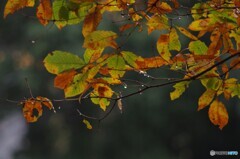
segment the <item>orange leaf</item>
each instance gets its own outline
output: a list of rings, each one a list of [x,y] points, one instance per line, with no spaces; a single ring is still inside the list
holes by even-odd
[[[228,118],[228,113],[223,103],[218,101],[219,100],[215,100],[210,106],[208,114],[209,116],[210,121],[215,125],[218,125],[221,130],[224,126],[226,126],[227,125],[229,117]]]
[[[211,89],[207,89],[201,96],[199,99],[198,104],[198,110],[200,110],[204,108],[209,105],[212,101],[216,93],[216,91]]]
[[[212,55],[217,55],[219,49],[221,48],[222,44],[222,40],[220,39],[221,35],[221,34],[218,28],[216,28],[212,33],[210,37],[211,43],[209,46],[207,53],[207,54]]]
[[[161,14],[170,13],[172,10],[171,6],[165,2],[164,2],[157,0],[149,0],[148,3],[148,7],[151,13],[156,13]]]
[[[102,18],[102,13],[101,15],[100,9],[99,9],[96,7],[92,8],[89,12],[91,13],[89,14],[85,17],[85,19],[83,24],[82,33],[85,38],[88,35],[92,32],[96,30]]]
[[[39,96],[35,98],[37,99],[36,100],[40,101],[41,103],[50,109],[50,110],[54,108],[52,103],[48,98]]]
[[[54,80],[54,86],[61,89],[64,89],[69,85],[67,84],[71,83],[74,77],[77,73],[75,70],[72,70],[65,72],[57,75],[55,79]]]
[[[137,60],[136,63],[138,65],[138,69],[145,69],[158,68],[166,64],[167,63],[163,58],[159,56],[155,56],[155,57],[148,58],[144,58],[144,60]]]
[[[231,67],[234,69],[240,69],[240,57],[237,58],[231,61],[230,66]]]
[[[8,14],[12,14],[16,11],[22,8],[27,7],[33,7],[35,3],[35,0],[8,0],[4,10],[4,18],[6,18]]]
[[[119,28],[120,33],[121,32],[124,32],[125,30],[130,29],[130,28],[135,26],[135,24],[126,24],[124,25]]]
[[[29,99],[24,102],[23,111],[24,116],[28,123],[29,122],[36,122],[41,115],[42,117],[42,107],[41,102],[36,100],[32,98]],[[34,110],[35,111],[36,109],[37,113],[36,111],[37,114],[35,114]]]
[[[37,17],[39,20],[41,24],[46,25],[47,25],[49,20],[51,20],[52,16],[52,12],[51,1],[49,0],[40,0],[40,3],[38,7],[37,8]]]

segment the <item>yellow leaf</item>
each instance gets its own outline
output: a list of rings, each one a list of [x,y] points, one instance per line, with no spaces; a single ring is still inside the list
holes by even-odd
[[[223,103],[217,100],[215,100],[210,106],[208,114],[210,120],[214,125],[218,125],[221,130],[224,126],[226,126],[227,125],[229,117],[228,118],[228,113]]]
[[[200,110],[204,108],[210,104],[214,98],[214,97],[216,93],[216,91],[211,89],[207,89],[200,97],[198,103],[198,110]]]
[[[100,108],[105,111],[107,106],[111,103],[110,102],[108,98],[111,98],[113,94],[113,92],[111,88],[107,85],[102,83],[96,83],[98,84],[93,84],[92,86],[94,90],[93,91],[90,95],[92,97],[91,99],[94,104],[99,104]]]
[[[169,45],[168,43],[169,47],[169,50],[173,50],[180,51],[181,47],[181,44],[179,40],[179,37],[175,28],[172,28],[170,31],[169,36],[170,34],[169,39]]]
[[[193,40],[198,40],[198,38],[189,32],[189,31],[182,27],[177,27],[180,32],[189,38]]]
[[[189,29],[193,31],[196,31],[207,30],[208,28],[211,24],[211,19],[209,18],[207,19],[201,19],[193,21],[189,26]]]
[[[8,0],[4,10],[4,18],[6,18],[8,14],[12,14],[16,11],[22,8],[27,7],[33,7],[35,3],[35,0]]]
[[[163,15],[160,15],[162,16],[155,14],[157,15],[154,15],[150,18],[147,19],[148,33],[149,35],[152,31],[157,30],[164,30],[169,29],[168,20],[167,16]]]
[[[37,17],[39,20],[41,24],[46,25],[48,24],[49,20],[51,20],[52,16],[53,12],[52,14],[52,10],[51,1],[49,0],[40,0],[40,3],[38,7],[37,8]]]
[[[169,35],[167,34],[162,34],[159,38],[157,42],[157,48],[158,52],[163,59],[169,62],[170,61],[171,53],[170,54],[168,46],[169,40]]]
[[[99,30],[91,33],[86,37],[85,38],[83,46],[84,48],[88,48],[94,50],[99,50],[100,48],[104,48],[109,46],[110,47],[117,48],[117,43],[115,41],[116,37],[117,39],[117,34],[111,31],[107,31]]]
[[[88,130],[89,128],[91,131],[92,127],[92,126],[88,120],[84,119],[83,118],[83,122],[86,126]]]
[[[175,89],[174,91],[170,93],[170,96],[171,100],[174,100],[178,98],[184,93],[190,82],[186,81],[182,82],[180,82],[176,84],[173,86]]]

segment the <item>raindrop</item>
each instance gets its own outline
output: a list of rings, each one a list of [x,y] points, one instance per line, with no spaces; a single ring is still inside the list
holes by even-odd
[[[123,86],[126,90],[127,88],[127,84],[125,83],[123,83]]]
[[[141,86],[142,87],[144,87],[143,83]]]
[[[146,74],[146,72],[141,70],[140,69],[139,74]]]
[[[180,16],[177,18],[180,20],[183,18]]]
[[[60,110],[61,108],[59,105],[58,109]]]
[[[142,90],[143,89],[139,88],[139,92],[140,90],[139,94],[142,95]]]
[[[34,40],[32,40],[31,43],[34,44],[37,42]]]
[[[128,6],[131,4],[127,3],[127,7]]]

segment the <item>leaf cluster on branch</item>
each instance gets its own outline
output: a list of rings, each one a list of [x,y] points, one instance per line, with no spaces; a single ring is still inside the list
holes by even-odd
[[[186,90],[192,81],[200,81],[205,90],[199,98],[198,105],[198,111],[209,106],[209,118],[212,123],[222,129],[228,122],[228,115],[227,110],[221,99],[221,96],[228,100],[234,97],[240,98],[240,88],[239,79],[230,73],[234,70],[239,70],[240,66],[240,0],[210,0],[203,2],[197,2],[191,7],[184,6],[177,0],[51,0],[8,0],[5,7],[4,13],[4,17],[26,7],[36,7],[36,17],[43,26],[53,22],[59,30],[66,26],[82,23],[82,33],[84,40],[82,46],[85,50],[81,57],[68,52],[57,50],[47,55],[44,60],[44,65],[49,73],[56,75],[54,82],[54,86],[64,91],[65,99],[61,100],[51,100],[43,97],[31,98],[20,102],[24,105],[23,112],[28,122],[35,122],[42,113],[42,105],[53,108],[51,101],[56,102],[65,100],[70,101],[78,100],[80,104],[82,100],[88,99],[105,111],[109,109],[105,116],[98,118],[88,116],[78,111],[83,118],[83,121],[90,130],[92,127],[87,119],[99,120],[100,121],[108,115],[116,105],[122,112],[122,99],[135,95],[152,88],[173,85],[174,90],[170,94],[171,101],[179,98]],[[150,57],[143,57],[132,50],[123,50],[124,46],[127,45],[127,41],[132,34],[147,31],[148,35],[153,34],[153,32],[160,32],[160,35],[155,45],[158,55]],[[105,13],[121,16],[122,22],[118,32],[114,32],[111,30],[99,30],[98,27],[101,22],[109,20],[104,18]],[[161,78],[152,76],[146,72],[155,68],[160,72],[167,69],[178,74],[178,78],[172,77]],[[150,82],[142,82],[138,80],[126,79],[125,76],[127,72],[137,72],[150,79]],[[124,92],[122,86],[127,87],[127,83],[134,83],[138,89],[128,94]],[[176,25],[174,21],[191,17],[191,22],[186,26]],[[180,36],[184,36],[190,40],[186,47],[183,47]],[[33,116],[32,110],[37,109],[39,116]],[[207,37],[210,42],[205,42]]]

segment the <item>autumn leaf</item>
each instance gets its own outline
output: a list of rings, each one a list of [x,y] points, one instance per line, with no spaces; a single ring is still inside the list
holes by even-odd
[[[37,17],[41,23],[41,24],[46,25],[48,24],[49,20],[51,20],[52,16],[52,10],[51,1],[49,0],[40,0],[40,3],[38,7],[37,8]]]
[[[148,7],[150,12],[152,13],[156,13],[161,15],[162,14],[168,13],[172,12],[172,8],[171,7],[168,3],[156,0],[149,0],[148,3]]]
[[[176,89],[170,93],[170,96],[171,100],[174,100],[178,98],[184,93],[190,82],[188,81],[186,81],[182,82],[176,83],[173,87]]]
[[[83,118],[83,122],[86,126],[88,130],[89,128],[91,131],[92,127],[92,126],[88,120],[84,119]]]
[[[198,40],[198,38],[189,32],[189,31],[182,27],[177,27],[178,30],[183,34],[189,38],[193,40]]]
[[[117,43],[115,41],[116,37],[117,39],[117,34],[111,31],[95,31],[91,33],[86,37],[85,38],[83,46],[84,48],[88,48],[94,50],[96,50],[100,48],[104,48],[109,46],[110,47],[117,48]]]
[[[211,43],[209,46],[207,53],[210,55],[214,55],[214,54],[216,55],[218,51],[221,47],[222,46],[222,42],[220,38],[221,38],[221,34],[219,29],[217,27],[212,33],[210,37]]]
[[[159,16],[161,15],[156,14],[151,17],[146,20],[148,20],[147,22],[148,30],[148,34],[152,33],[155,30],[164,30],[169,29],[168,18],[167,16],[163,15]]]
[[[215,125],[218,125],[220,129],[221,129],[227,125],[228,121],[228,113],[223,103],[217,100],[215,100],[210,106],[208,113],[210,121]]]
[[[159,38],[157,42],[157,48],[158,52],[163,59],[167,61],[170,61],[171,55],[171,54],[168,47],[169,39],[169,35],[165,34],[162,34]]]
[[[74,76],[73,81],[69,84],[68,85],[64,90],[64,93],[66,98],[75,96],[79,95],[85,91],[87,88],[88,90],[88,83],[86,82],[88,75],[86,74],[78,74]]]
[[[201,19],[193,21],[189,26],[189,29],[193,31],[196,31],[207,30],[209,27],[210,26],[213,24],[213,20],[209,18],[207,19]]]
[[[207,89],[200,97],[198,101],[198,110],[200,110],[204,108],[210,104],[214,98],[216,94],[216,91],[211,89]]]
[[[53,109],[53,105],[51,101],[47,98],[43,97],[38,96],[40,97],[35,98],[37,99],[33,98],[27,99],[27,100],[23,102],[23,114],[25,118],[27,121],[28,122],[36,122],[39,118],[40,117],[41,117],[43,112],[42,105],[42,104],[50,109],[50,110]]]
[[[173,28],[171,29],[169,34],[164,34],[160,35],[160,36],[157,42],[157,48],[158,52],[162,58],[168,62],[170,62],[170,59],[172,55],[171,56],[170,50],[173,50],[180,51],[181,47],[181,43],[180,43],[178,35],[175,28]]]
[[[78,56],[70,53],[68,52],[59,51],[55,51],[52,53],[48,54],[46,58],[44,60],[44,64],[48,72],[52,73],[53,74],[58,74],[68,70],[74,69],[78,69],[82,68],[85,64],[83,60]]]
[[[160,67],[167,64],[167,62],[160,56],[156,56],[154,57],[145,58],[137,59],[136,62],[137,66],[136,68],[140,70],[143,69],[159,68]]]
[[[104,50],[104,48],[98,48],[94,50],[90,49],[86,49],[84,53],[84,61],[87,63],[92,63],[99,59],[101,57],[102,53]]]
[[[189,43],[189,51],[196,55],[203,55],[207,54],[208,47],[205,45],[205,43],[199,40],[195,41],[193,41]]]
[[[201,80],[202,85],[207,89],[209,89],[218,90],[219,88],[222,84],[222,80],[216,77],[211,77],[213,78],[206,78]]]
[[[48,108],[50,109],[48,110],[54,109],[53,105],[51,101],[52,100],[47,99],[49,98],[39,96],[35,98],[37,99],[36,100],[40,102],[42,103],[40,104],[42,104]]]
[[[102,84],[96,84],[92,85],[93,89],[94,89],[92,93],[90,95],[92,98],[91,99],[94,104],[99,104],[101,109],[104,111],[106,111],[107,106],[109,106],[110,102],[108,98],[111,98],[113,94],[113,91],[112,90],[108,85],[104,84],[100,83]]]
[[[125,62],[122,56],[116,55],[111,56],[109,59],[108,57],[107,64],[107,65],[110,70],[109,72],[112,77],[114,78],[118,78],[123,77],[123,76],[125,73],[124,68],[125,70]]]
[[[25,7],[33,7],[35,3],[35,0],[8,0],[6,5],[4,9],[4,18],[8,17],[7,16],[7,15],[12,14],[16,11]]]
[[[122,51],[121,54],[125,61],[131,66],[137,69],[139,68],[138,62],[141,61],[143,62],[144,60],[141,56],[137,56],[137,55],[131,52],[127,51]]]
[[[94,31],[96,31],[97,28],[102,18],[102,16],[101,12],[99,8],[95,6],[96,7],[94,7],[89,10],[89,14],[85,17],[83,25],[82,33],[84,37],[86,37],[91,33]]]
[[[54,85],[56,88],[65,89],[72,81],[74,77],[77,73],[75,70],[69,70],[71,71],[67,71],[57,75],[54,80]]]
[[[181,44],[179,40],[179,37],[175,28],[172,28],[170,31],[169,36],[170,34],[169,39],[169,50],[171,50],[180,51],[181,49]]]

